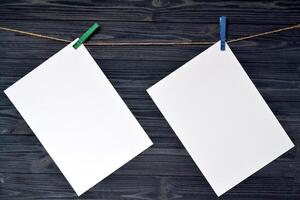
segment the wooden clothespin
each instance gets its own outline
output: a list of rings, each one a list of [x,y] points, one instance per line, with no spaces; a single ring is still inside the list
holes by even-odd
[[[221,47],[221,51],[224,51],[225,50],[226,36],[226,16],[221,16],[220,19],[220,35]]]
[[[72,46],[76,49],[88,39],[93,33],[96,29],[100,27],[98,23],[97,22],[93,24],[79,39],[79,40]]]

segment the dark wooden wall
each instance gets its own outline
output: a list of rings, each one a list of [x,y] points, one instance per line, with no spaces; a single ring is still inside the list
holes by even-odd
[[[219,36],[219,16],[226,15],[229,21],[228,38],[233,38],[266,31],[300,23],[300,1],[223,1],[165,0],[99,1],[45,0],[41,1],[29,0],[0,0],[0,26],[9,27],[72,40],[81,35],[94,21],[101,22],[102,28],[90,41],[122,42],[179,41],[216,41]],[[216,199],[217,197],[147,93],[146,89],[207,48],[208,46],[187,45],[183,46],[97,46],[88,46],[90,52],[155,144],[80,197],[82,199],[180,199],[185,200]],[[219,199],[300,199],[300,54],[300,29],[236,43],[230,45],[239,60],[295,144],[294,148],[225,194]],[[77,199],[76,195],[40,143],[6,96],[1,91],[0,96],[0,199]],[[65,43],[36,38],[8,32],[0,31],[0,91],[5,89],[52,55],[66,45]]]

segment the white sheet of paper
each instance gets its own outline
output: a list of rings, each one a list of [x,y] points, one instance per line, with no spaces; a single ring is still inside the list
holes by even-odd
[[[32,71],[7,89],[4,91],[26,121],[78,195],[80,195],[109,175],[153,144],[109,81],[83,45],[76,49],[73,48],[74,41]]]
[[[147,90],[151,97],[191,156],[218,196],[219,196],[293,147],[293,144],[255,87],[232,52],[228,45],[226,45],[226,51],[220,51],[220,43],[218,42],[169,75]]]

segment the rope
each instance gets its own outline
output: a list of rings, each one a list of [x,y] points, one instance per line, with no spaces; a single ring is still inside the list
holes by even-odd
[[[28,32],[15,29],[14,29],[3,27],[0,26],[0,29],[6,31],[18,33],[25,35],[28,35],[34,37],[47,39],[52,40],[64,42],[67,42],[68,43],[72,41],[68,40],[67,40],[54,37],[44,35]]]
[[[93,42],[87,43],[84,45],[95,46],[144,46],[159,45],[157,46],[166,45],[211,45],[215,43],[217,41],[191,41],[187,42],[181,41],[175,41],[173,42]],[[247,36],[241,37],[234,39],[228,40],[227,43],[232,43],[251,39],[276,33],[290,30],[298,28],[300,28],[300,24],[296,24],[298,25],[295,25],[283,28],[265,32]],[[43,35],[25,31],[18,30],[16,29],[8,28],[0,26],[0,30],[8,31],[9,32],[13,32],[25,35],[28,35],[33,37],[46,39],[63,42],[69,43],[73,41],[69,40]]]

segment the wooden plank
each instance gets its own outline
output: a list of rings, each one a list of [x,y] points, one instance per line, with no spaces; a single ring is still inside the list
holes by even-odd
[[[169,61],[169,60],[176,61],[188,61],[206,49],[208,47],[190,46],[179,46],[130,46],[114,47],[110,46],[102,47],[89,46],[88,48],[91,54],[97,59],[101,60],[106,59],[127,61],[125,60]],[[255,48],[241,45],[247,43],[252,46],[253,42],[243,42],[231,45],[233,51],[238,59],[242,63],[246,63],[250,62],[270,64],[274,63],[289,64],[295,64],[299,63],[299,59],[298,52],[300,51],[300,47],[295,45],[294,41],[282,41],[281,46],[277,48],[273,45],[269,45],[260,39]],[[28,58],[37,59],[47,59],[63,47],[63,44],[54,44],[53,41],[39,41],[38,43],[36,38],[28,38],[28,36],[12,37],[11,40],[15,41],[11,43],[8,41],[0,41],[1,53],[1,58],[12,59],[17,58],[21,60],[24,60]],[[0,37],[8,37],[3,35],[7,33],[0,32]]]
[[[147,100],[125,100],[129,108],[133,113],[137,119],[146,130],[149,135],[159,136],[170,135],[171,130],[165,119],[162,116],[158,109],[156,108],[154,103],[149,99]],[[290,102],[286,103],[278,102],[268,102],[269,106],[281,123],[290,136],[296,136],[299,134],[300,106],[300,102]],[[0,113],[1,120],[0,123],[0,134],[32,134],[31,130],[27,126],[23,119],[22,119],[20,115],[12,105],[7,106],[1,106]]]
[[[121,21],[106,22],[98,21],[101,25],[99,30],[90,40],[91,42],[95,41],[108,42],[129,42],[133,41],[138,42],[152,42],[183,41],[187,42],[192,41],[217,41],[219,38],[219,27],[218,16],[215,22],[199,26],[199,23],[171,23],[157,22],[153,23],[143,22],[133,22]],[[92,22],[87,21],[83,22],[75,20],[71,21],[60,20],[60,21],[47,20],[39,21],[25,20],[23,19],[19,21],[9,20],[4,16],[0,21],[1,26],[18,29],[35,33],[57,37],[64,39],[73,40],[79,36],[89,27]],[[284,25],[270,24],[240,24],[231,22],[229,18],[230,25],[228,27],[228,39],[232,39],[249,35],[260,33],[293,25],[288,23]],[[279,47],[282,41],[296,40],[299,30],[295,29],[287,31],[273,34],[269,36],[264,36],[260,38],[270,38],[275,41],[277,38],[277,44]],[[254,47],[257,43],[248,43],[248,45]],[[38,42],[45,39],[34,39]],[[22,34],[16,34],[17,38]],[[250,40],[255,42],[255,38]],[[33,36],[25,36],[29,38]],[[272,45],[276,45],[276,43],[272,43]],[[266,42],[271,43],[266,39]],[[14,39],[10,42],[13,43]]]
[[[204,26],[200,26],[196,23],[173,23],[171,24],[159,23],[113,22],[107,23],[104,22],[102,30],[91,39],[91,41],[116,42],[120,42],[124,41],[129,42],[178,41],[213,41],[218,40],[218,24],[207,24]],[[232,44],[233,50],[236,50],[238,58],[241,62],[248,62],[299,63],[300,58],[296,56],[299,51],[298,29],[273,35],[247,41]],[[88,47],[96,59],[149,60],[158,60],[187,61],[208,47],[206,46],[168,46],[159,47],[155,46],[143,47]],[[35,38],[18,34],[0,31],[0,45],[5,51],[1,52],[0,58],[16,58],[20,59],[35,58],[47,58],[62,48],[66,44],[58,42]],[[17,22],[3,18],[0,22],[1,25],[53,36],[55,36],[71,40],[77,37],[87,28],[88,24],[74,21],[72,23],[64,21],[36,21],[24,20]],[[229,30],[229,38],[234,38],[266,31],[283,27],[276,25],[269,25],[237,24],[231,23]]]
[[[145,100],[149,101],[149,97],[146,90],[154,84],[182,65],[184,63],[168,62],[164,63],[156,62],[148,63],[136,61],[132,62],[123,61],[117,62],[114,61],[110,62],[97,61],[100,63],[101,68],[124,100]],[[276,67],[266,67],[269,65],[253,64],[245,64],[245,69],[252,80],[267,102],[291,102],[300,101],[299,85],[300,81],[298,74],[298,68],[294,65],[272,65]],[[3,65],[2,77],[0,81],[0,90],[4,90],[29,72],[41,63],[42,61],[35,62],[25,61],[23,63],[19,62],[18,64],[0,61],[0,65]],[[0,94],[3,100],[0,102],[0,106],[6,106],[11,104],[4,94]],[[157,67],[157,65],[161,66],[161,69]],[[32,65],[32,67],[28,67],[28,65]]]
[[[82,195],[81,198],[76,198],[76,195],[65,179],[61,174],[8,174],[0,174],[1,186],[1,191],[0,195],[1,199],[64,199],[74,198],[79,199],[154,199],[173,199],[184,200],[189,199],[193,200],[204,199],[216,199],[216,196],[203,177],[179,177],[157,176],[134,176],[114,175],[110,176],[100,183],[95,186],[88,192]],[[295,183],[292,178],[257,178],[249,178],[227,193],[223,195],[221,199],[231,199],[235,200],[242,199],[292,199],[296,199],[300,197],[299,183]]]
[[[179,176],[203,176],[200,172],[180,142],[177,138],[155,137],[151,137],[154,143],[154,145],[115,172],[115,174],[128,175],[161,175],[178,177]],[[61,173],[35,136],[28,136],[0,135],[0,172],[5,173]],[[296,160],[298,146],[292,150],[283,155],[273,162],[255,174],[254,177],[295,177],[297,164]],[[293,141],[299,142],[300,137]]]
[[[46,20],[50,19],[58,21],[63,20],[80,20],[85,21],[89,20],[108,21],[130,21],[137,22],[141,21],[148,22],[167,22],[171,23],[178,22],[183,22],[210,23],[214,22],[218,23],[218,17],[222,15],[226,15],[231,19],[233,23],[256,24],[264,23],[265,24],[277,24],[296,23],[300,21],[299,10],[300,12],[300,3],[296,1],[273,0],[273,1],[227,1],[223,2],[215,1],[190,1],[180,0],[174,1],[158,0],[148,1],[144,0],[138,1],[88,1],[83,2],[75,1],[50,1],[52,0],[38,1],[29,0],[27,1],[18,0],[16,1],[1,1],[0,6],[0,13],[6,17],[6,19],[19,20],[27,19],[32,20]]]

